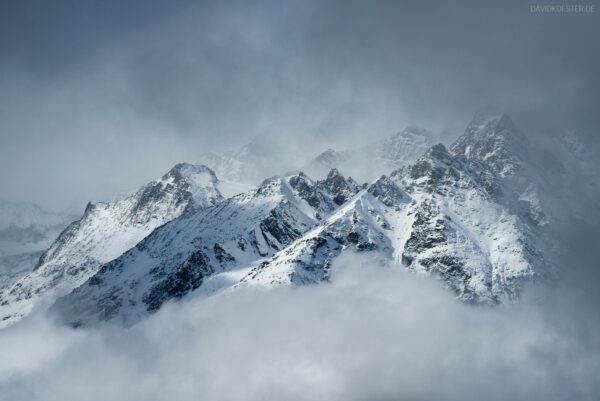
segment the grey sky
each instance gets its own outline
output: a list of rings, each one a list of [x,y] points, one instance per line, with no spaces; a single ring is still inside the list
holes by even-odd
[[[203,151],[235,148],[259,134],[279,137],[313,154],[329,146],[344,147],[394,133],[408,124],[420,124],[438,131],[459,133],[477,108],[493,106],[510,113],[525,129],[546,132],[574,129],[595,140],[600,92],[599,10],[589,14],[532,14],[529,2],[433,2],[299,1],[295,2],[101,1],[5,1],[0,4],[0,197],[32,201],[55,208],[101,199],[135,188],[180,161],[192,161]]]

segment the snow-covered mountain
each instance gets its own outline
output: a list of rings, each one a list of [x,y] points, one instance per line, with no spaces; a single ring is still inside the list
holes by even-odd
[[[565,223],[576,222],[578,213],[589,214],[599,209],[598,198],[573,197],[569,192],[582,190],[587,180],[575,180],[572,174],[579,174],[579,147],[571,162],[563,163],[562,151],[572,155],[574,148],[556,140],[557,148],[543,146],[531,140],[506,116],[489,116],[478,114],[449,149],[441,144],[429,146],[411,163],[396,167],[368,184],[360,185],[333,168],[323,180],[314,180],[302,172],[265,180],[256,188],[222,201],[216,189],[217,181],[212,174],[196,202],[169,215],[162,206],[156,210],[153,202],[140,202],[140,193],[164,193],[164,184],[153,183],[162,190],[143,189],[132,197],[138,205],[134,214],[147,231],[127,248],[105,247],[122,234],[114,224],[103,225],[115,219],[97,214],[92,233],[102,232],[101,244],[87,249],[87,237],[69,236],[70,248],[79,252],[75,258],[69,253],[60,259],[60,241],[47,252],[40,266],[50,274],[38,274],[28,290],[61,287],[67,281],[67,289],[77,288],[57,301],[53,308],[66,322],[76,325],[114,319],[128,325],[157,310],[166,301],[179,299],[192,292],[204,296],[245,286],[306,285],[329,280],[331,263],[341,254],[352,252],[370,253],[375,264],[380,259],[416,273],[436,277],[460,299],[467,302],[493,304],[517,299],[523,285],[529,281],[553,275],[556,269],[557,233]],[[378,154],[410,156],[410,152],[390,143],[377,149]],[[396,139],[410,137],[407,147],[425,146],[423,141],[412,138],[420,132],[403,131]],[[147,225],[148,216],[162,216],[164,224]],[[14,309],[15,299],[6,298],[5,307]],[[355,157],[333,152],[326,157]],[[70,280],[70,268],[78,279]],[[168,173],[160,182],[171,181]],[[24,292],[16,284],[12,290]],[[59,266],[55,275],[52,262]],[[101,225],[108,228],[103,231],[96,230]],[[79,260],[70,266],[67,261]]]
[[[116,317],[126,322],[132,322],[156,310],[167,300],[180,298],[199,287],[210,276],[223,273],[230,274],[229,278],[221,276],[223,280],[232,280],[227,284],[235,284],[239,272],[230,273],[241,268],[242,273],[249,266],[282,250],[356,193],[359,189],[356,183],[333,170],[324,181],[315,182],[302,173],[284,178],[274,177],[266,180],[256,189],[233,197],[213,207],[185,214],[159,228],[136,246],[115,260],[102,266],[98,273],[70,294],[57,302],[56,309],[66,316],[71,324],[110,319]]]
[[[597,221],[600,210],[599,189],[590,178],[589,157],[581,157],[582,146],[575,145],[571,134],[566,148],[580,161],[575,164],[554,147],[530,141],[506,115],[490,116],[478,114],[448,151],[443,145],[432,146],[414,164],[399,169],[381,178],[330,217],[330,224],[319,225],[286,249],[254,269],[242,281],[259,284],[316,282],[328,278],[328,268],[333,258],[346,249],[361,251],[377,249],[380,256],[389,258],[413,271],[437,276],[462,299],[477,302],[494,303],[517,298],[521,285],[529,280],[554,274],[557,268],[555,264],[563,229],[580,223],[582,218]],[[396,194],[385,196],[383,203],[378,194]]]
[[[131,196],[109,203],[88,204],[82,217],[67,227],[43,254],[34,270],[0,293],[0,320],[6,325],[29,313],[39,303],[51,301],[58,296],[66,294],[97,272],[103,264],[116,258],[135,245],[159,226],[185,213],[191,213],[217,204],[224,199],[218,189],[219,182],[213,171],[202,165],[193,165],[184,163],[177,165],[161,178],[144,186]]]
[[[391,136],[377,142],[358,148],[346,150],[339,150],[329,149],[323,152],[301,169],[314,178],[323,177],[333,168],[337,168],[344,173],[363,181],[371,181],[382,175],[400,167],[413,163],[427,148],[435,144],[435,136],[425,129],[413,125]]]
[[[417,273],[437,277],[463,301],[491,304],[516,299],[523,283],[552,272],[548,258],[552,251],[544,228],[550,223],[536,190],[545,188],[543,178],[548,173],[547,158],[535,161],[531,158],[541,151],[532,147],[507,116],[483,119],[477,116],[450,150],[440,144],[430,147],[413,164],[399,168],[365,186],[360,186],[333,169],[323,181],[313,181],[303,173],[267,180],[257,189],[234,197],[214,207],[180,217],[158,229],[137,246],[114,261],[104,265],[99,272],[69,295],[59,300],[55,307],[72,325],[116,318],[128,324],[155,310],[168,299],[177,299],[198,288],[205,293],[246,285],[300,285],[328,280],[330,266],[337,256],[346,252],[371,252],[375,260],[387,260]]]
[[[246,283],[269,285],[284,283],[293,285],[318,282],[328,278],[331,261],[341,253],[351,251],[374,252],[378,257],[392,261],[413,271],[438,277],[463,300],[476,302],[495,303],[516,298],[521,283],[544,270],[544,259],[541,252],[531,246],[535,226],[496,202],[465,160],[449,153],[442,144],[431,148],[412,166],[393,171],[390,178],[383,176],[333,214],[327,221],[316,227],[289,247],[253,269],[242,281]]]

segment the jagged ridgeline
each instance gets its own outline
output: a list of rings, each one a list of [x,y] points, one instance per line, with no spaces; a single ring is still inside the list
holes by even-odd
[[[135,245],[159,226],[185,213],[190,213],[220,203],[223,198],[218,189],[218,181],[214,173],[207,167],[183,163],[177,165],[161,178],[142,187],[135,194],[111,203],[88,204],[82,217],[68,226],[41,256],[33,271],[18,280],[4,291],[0,296],[0,320],[5,324],[15,321],[28,314],[40,304],[46,304],[56,298],[65,295],[97,273],[102,265],[118,257]]]
[[[534,146],[507,116],[488,117],[477,115],[451,147],[427,144],[432,135],[414,127],[395,135],[398,146],[390,143],[377,151],[378,157],[409,157],[404,145],[419,149],[418,156],[390,168],[387,174],[361,185],[335,168],[336,159],[346,161],[358,154],[327,152],[318,163],[335,167],[318,180],[302,172],[267,179],[255,188],[225,199],[219,191],[220,182],[209,167],[180,164],[160,179],[143,187],[135,195],[112,203],[90,205],[81,219],[67,228],[40,260],[37,270],[19,280],[1,298],[0,314],[8,324],[31,312],[42,302],[57,300],[51,309],[72,326],[114,319],[128,325],[159,309],[166,301],[179,299],[194,291],[205,295],[246,286],[298,286],[330,280],[330,267],[341,254],[352,252],[368,253],[394,267],[433,276],[464,302],[494,304],[517,299],[525,282],[552,274],[553,246],[552,226],[563,217],[568,197],[555,189],[558,179],[569,181],[568,172],[556,173],[561,163],[552,153]]]

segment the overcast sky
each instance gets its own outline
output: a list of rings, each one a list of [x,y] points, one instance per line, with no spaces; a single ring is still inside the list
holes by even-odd
[[[586,14],[532,14],[529,1],[486,3],[482,2],[276,1],[243,2],[155,1],[4,1],[0,7],[0,197],[16,200],[30,200],[56,209],[104,199],[137,187],[167,170],[178,161],[192,161],[202,152],[236,148],[257,135],[282,137],[314,154],[329,146],[348,147],[394,133],[409,124],[419,124],[440,132],[459,133],[477,109],[490,106],[508,112],[526,129],[551,132],[572,129],[592,139],[597,133],[597,111],[600,100],[600,10]]]

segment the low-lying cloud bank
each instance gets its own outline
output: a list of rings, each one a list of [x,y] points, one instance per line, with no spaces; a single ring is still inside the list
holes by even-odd
[[[369,400],[535,400],[596,399],[600,394],[597,373],[600,369],[600,345],[593,334],[598,330],[594,309],[567,303],[566,291],[555,288],[556,294],[534,291],[535,295],[517,304],[495,308],[465,306],[455,301],[435,280],[416,277],[397,268],[375,266],[353,254],[334,266],[333,283],[295,289],[282,288],[270,291],[247,289],[207,299],[192,299],[165,307],[159,313],[129,329],[113,327],[79,330],[59,326],[39,315],[0,332],[0,399],[13,400]]]

